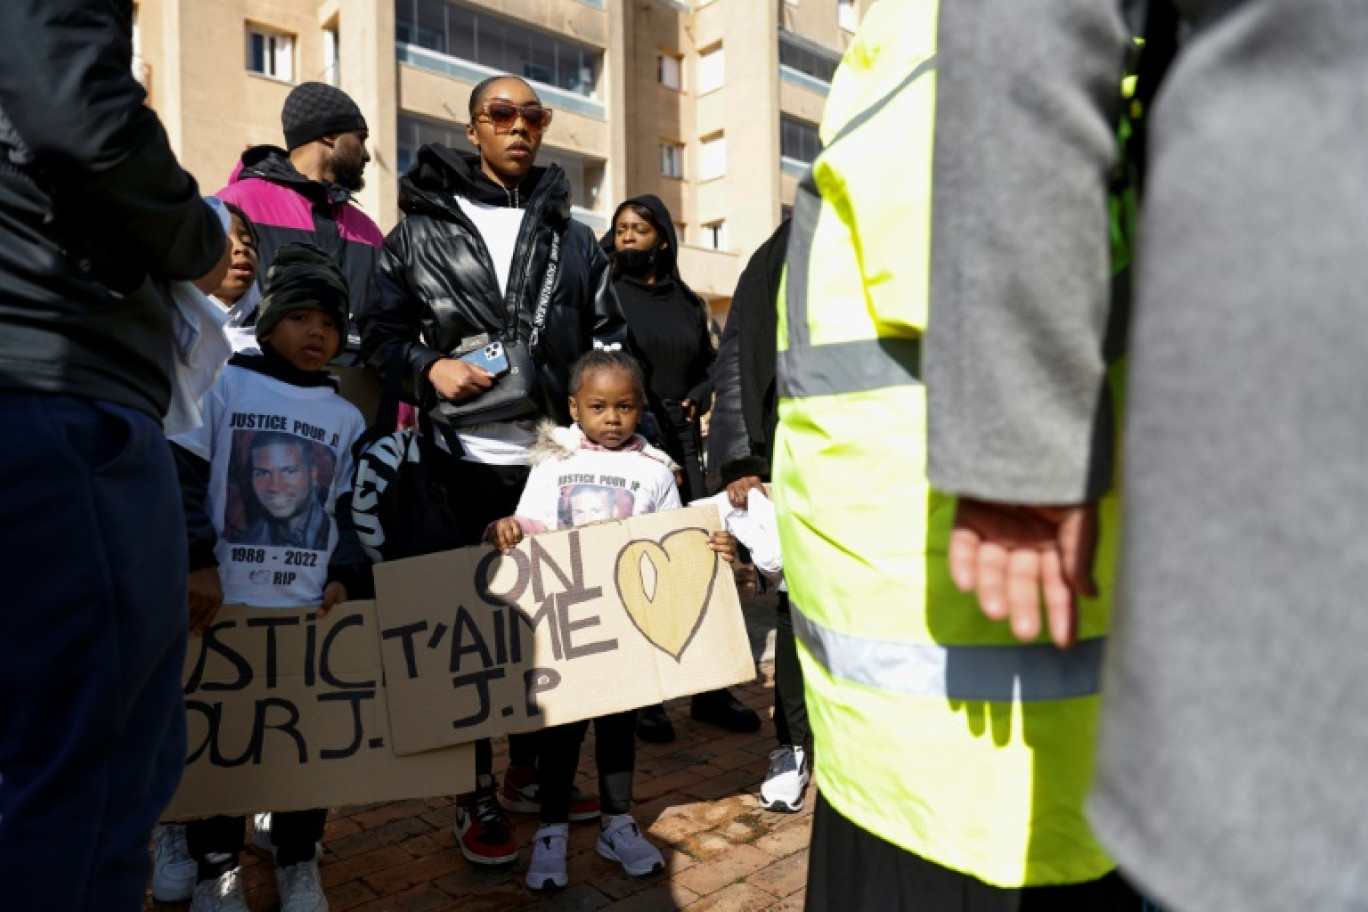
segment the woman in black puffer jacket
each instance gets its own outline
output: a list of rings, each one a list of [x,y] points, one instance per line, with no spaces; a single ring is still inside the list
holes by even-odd
[[[386,237],[370,299],[358,317],[364,356],[383,372],[400,371],[407,397],[418,409],[420,435],[439,446],[425,446],[423,457],[461,541],[433,543],[431,550],[479,542],[488,523],[514,514],[528,476],[537,420],[546,417],[568,424],[569,368],[581,355],[595,347],[622,348],[627,334],[610,277],[609,262],[590,229],[570,219],[570,188],[559,166],[535,167],[534,160],[551,115],[524,80],[506,75],[482,82],[470,95],[468,135],[477,155],[430,143],[419,150],[415,164],[401,180],[400,204],[407,216]],[[517,798],[540,775],[542,821],[560,824],[569,815],[598,815],[597,801],[573,794],[573,775],[584,723],[509,738],[510,771],[503,794]],[[457,828],[462,853],[473,862],[499,865],[517,858],[517,846],[495,794],[490,741],[476,741],[477,792],[461,797]],[[510,352],[528,351],[517,372],[497,376],[456,355],[482,348],[496,339]]]

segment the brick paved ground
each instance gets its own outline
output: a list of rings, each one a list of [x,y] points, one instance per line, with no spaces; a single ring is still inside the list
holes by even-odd
[[[456,812],[449,797],[414,800],[340,810],[329,817],[321,870],[333,912],[420,912],[534,909],[559,910],[674,910],[733,912],[802,909],[813,792],[800,815],[778,814],[759,809],[757,795],[773,746],[771,665],[763,662],[757,682],[732,689],[739,698],[759,711],[765,723],[756,735],[737,735],[694,723],[687,715],[687,699],[668,704],[679,737],[671,745],[638,744],[635,816],[667,858],[665,875],[634,880],[595,852],[596,824],[572,825],[569,852],[570,886],[553,894],[533,894],[521,883],[536,820],[518,815],[513,818],[522,850],[520,864],[499,869],[472,865],[457,850],[451,827]],[[253,851],[245,854],[244,879],[252,912],[274,912],[278,906],[270,859]],[[592,733],[581,754],[580,785],[593,789]],[[188,906],[163,905],[147,900],[146,910],[183,912]],[[501,773],[507,760],[496,752],[495,769]]]

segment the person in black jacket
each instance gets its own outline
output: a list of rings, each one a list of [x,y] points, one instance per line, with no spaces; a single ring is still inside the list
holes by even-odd
[[[677,267],[678,238],[669,211],[658,197],[648,194],[631,198],[618,206],[609,228],[599,242],[611,258],[617,295],[630,332],[632,347],[646,374],[649,403],[665,450],[682,469],[681,502],[686,503],[705,495],[698,418],[710,408],[713,392],[709,371],[716,352],[709,330],[711,317],[704,301],[685,283]]]
[[[716,354],[710,330],[712,318],[704,301],[685,283],[677,267],[678,237],[669,211],[658,197],[648,194],[631,198],[617,207],[609,229],[599,241],[612,260],[615,287],[630,332],[632,348],[647,375],[649,406],[664,449],[681,468],[680,497],[684,505],[705,495],[698,417],[710,408],[714,390],[709,371]],[[724,689],[698,694],[691,701],[692,718],[745,734],[759,729],[759,716]],[[644,742],[668,743],[676,736],[662,704],[642,708],[636,730]]]
[[[777,419],[776,371],[777,295],[784,265],[791,221],[785,220],[767,241],[755,251],[739,279],[713,371],[717,395],[708,436],[709,480],[714,488],[726,488],[731,504],[744,509],[750,488],[764,489],[770,473]],[[762,805],[770,810],[800,811],[811,771],[805,748],[810,735],[802,671],[798,658],[787,591],[779,591],[775,649],[775,695],[774,720],[778,747],[771,755],[771,762],[761,793]]]
[[[434,443],[432,467],[467,545],[481,542],[488,523],[513,514],[530,471],[529,454],[539,417],[568,424],[569,368],[586,350],[624,346],[626,329],[612,285],[608,261],[589,228],[570,219],[570,187],[560,166],[538,167],[533,163],[552,114],[523,80],[507,75],[486,80],[471,93],[467,134],[477,154],[433,144],[422,147],[400,186],[400,204],[407,217],[386,237],[370,302],[359,316],[364,353],[380,371],[401,371],[409,397],[419,412],[420,432]],[[554,727],[535,736],[510,736],[510,773],[504,784],[504,799],[524,811],[538,806],[545,823],[598,817],[598,799],[572,795],[576,745],[560,744]],[[476,742],[477,792],[463,798],[456,828],[463,854],[475,863],[498,864],[516,859],[517,847],[496,798],[490,742]],[[456,356],[462,351],[481,349],[492,339],[501,341],[520,371],[499,376]],[[540,796],[519,792],[527,773],[540,774]]]
[[[157,286],[166,280],[198,280],[202,289],[216,289],[229,265],[224,228],[179,163],[132,70],[132,0],[11,0],[0,5],[0,441],[0,561],[7,587],[0,608],[0,902],[13,909],[141,910],[151,828],[178,784],[187,746],[181,684],[187,627],[185,526],[170,452],[160,424],[172,397],[172,308]]]

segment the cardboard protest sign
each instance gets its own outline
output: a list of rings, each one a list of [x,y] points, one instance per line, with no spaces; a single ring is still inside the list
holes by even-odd
[[[163,819],[340,806],[464,792],[474,787],[473,747],[451,748],[411,757],[396,757],[388,741],[389,726],[373,602],[351,602],[337,607],[322,621],[313,610],[259,610],[225,605],[203,637],[191,636],[183,678],[188,722],[188,762],[182,783]]]
[[[382,657],[386,675],[394,752],[407,754],[626,710],[753,679],[755,671],[731,569],[707,546],[708,535],[719,527],[717,510],[707,507],[661,513],[528,537],[508,556],[484,545],[375,566]]]

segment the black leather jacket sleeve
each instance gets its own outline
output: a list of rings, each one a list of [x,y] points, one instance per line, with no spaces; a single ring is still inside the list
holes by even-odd
[[[32,166],[42,181],[60,189],[55,203],[85,212],[105,239],[117,239],[118,255],[120,269],[173,279],[194,279],[212,269],[226,244],[220,223],[200,198],[195,180],[180,167],[156,114],[144,104],[146,94],[132,74],[131,3],[126,0],[6,0],[0,4],[0,155],[7,154],[14,165]]]
[[[397,367],[404,371],[404,396],[410,402],[419,402],[428,385],[427,370],[444,355],[421,342],[420,327],[426,314],[425,302],[411,289],[408,277],[409,246],[410,240],[407,222],[401,222],[390,233],[379,256],[369,299],[357,318],[362,340],[362,355],[367,362],[383,373]]]
[[[593,239],[591,233],[588,248],[591,282],[594,289],[593,302],[593,326],[590,334],[595,346],[600,348],[629,350],[627,325],[622,313],[611,276],[610,262],[606,254]]]
[[[710,489],[716,490],[737,479],[749,475],[766,476],[769,468],[763,459],[753,455],[742,407],[740,359],[740,297],[735,297],[711,371],[716,397],[709,423],[707,450],[709,471],[707,480]]]

